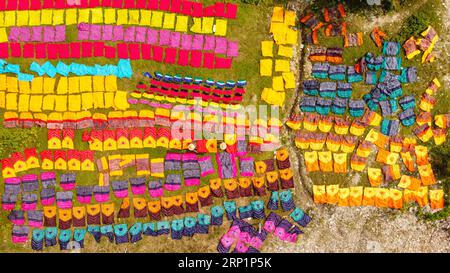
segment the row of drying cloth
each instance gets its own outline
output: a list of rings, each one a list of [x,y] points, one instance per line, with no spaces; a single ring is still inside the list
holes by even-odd
[[[46,26],[24,27],[11,27],[7,38],[0,36],[0,41],[19,42],[66,42],[66,26],[62,26]],[[4,35],[4,33],[0,33],[0,35]]]
[[[272,79],[272,87],[264,88],[261,95],[261,99],[267,103],[273,105],[283,106],[286,96],[285,89],[292,89],[296,88],[296,82],[294,72],[291,68],[290,62],[293,57],[293,53],[295,46],[286,46],[297,44],[298,36],[298,31],[291,27],[295,27],[296,19],[296,15],[294,11],[286,10],[282,7],[274,7],[270,27],[270,33],[273,34],[273,40],[269,41],[262,41],[261,46],[262,55],[265,57],[272,57],[272,59],[260,59],[260,76],[272,76],[274,57],[273,51],[274,43],[278,46],[278,50],[277,59],[275,59],[275,72],[280,72],[275,74]]]
[[[217,2],[211,5],[203,5],[203,3],[196,2],[185,0],[43,0],[9,0],[7,1],[3,1],[0,5],[0,11],[13,11],[17,10],[24,11],[28,10],[35,11],[47,9],[62,9],[79,8],[84,9],[89,8],[93,8],[138,9],[143,9],[164,11],[179,14],[196,17],[215,17],[231,19],[236,19],[238,5],[230,3]]]
[[[168,30],[156,30],[144,27],[132,27],[124,28],[123,26],[103,25],[98,25],[80,24],[78,27],[78,41],[111,41],[115,42],[120,41],[129,42],[144,43],[158,46],[169,46],[173,48],[179,48],[185,50],[196,50],[213,51],[217,54],[225,54],[229,57],[238,57],[238,42],[231,41],[223,37],[210,36],[199,34],[184,34]]]
[[[36,62],[31,62],[29,69],[32,72],[36,73],[39,77],[35,77],[34,75],[22,73],[20,65],[7,62],[3,60],[0,60],[0,90],[5,90],[13,92],[17,92],[22,87],[27,88],[26,84],[21,85],[21,81],[31,81],[33,93],[41,93],[40,89],[44,87],[45,93],[52,93],[55,83],[56,81],[42,76],[47,76],[51,78],[58,76],[68,77],[70,73],[76,76],[115,76],[118,78],[131,78],[133,73],[129,59],[122,59],[118,61],[117,65],[112,65],[108,64],[104,65],[100,65],[96,64],[92,66],[76,63],[75,62],[68,64],[60,61],[55,65],[48,61],[41,65]],[[87,89],[84,91],[92,91],[92,88],[88,87],[92,81],[89,77],[85,77],[82,82],[87,81],[86,85],[82,85]],[[18,75],[17,78],[4,75],[2,74],[12,73]],[[70,88],[72,89],[77,90],[78,85]],[[35,78],[39,78],[34,83]],[[41,82],[45,80],[45,84]],[[97,80],[101,79],[98,77]]]
[[[428,26],[426,30],[421,33],[422,38],[414,38],[414,36],[410,37],[403,45],[403,49],[405,50],[405,54],[408,59],[412,59],[423,51],[422,59],[422,63],[429,62],[433,62],[435,58],[435,54],[432,52],[435,46],[439,39],[439,37],[436,31],[432,26]]]
[[[19,26],[67,25],[68,26],[82,23],[103,24],[130,25],[148,26],[154,28],[161,28],[174,30],[178,32],[186,32],[190,31],[194,33],[205,34],[211,34],[224,37],[227,33],[228,20],[211,17],[193,17],[160,11],[154,11],[142,9],[131,10],[125,9],[111,9],[94,8],[92,9],[54,9],[48,9],[33,11],[0,11],[0,31],[3,43],[7,39],[6,28],[10,27]]]
[[[442,209],[444,205],[444,192],[442,189],[430,190],[426,187],[420,187],[417,191],[413,191],[406,189],[402,191],[397,189],[391,188],[362,187],[362,186],[346,188],[342,188],[337,185],[314,185],[313,190],[314,202],[320,204],[329,204],[341,206],[365,206],[388,207],[394,209],[402,209],[405,203],[416,202],[422,207],[426,206],[430,203],[430,208],[436,210]]]
[[[220,57],[213,53],[196,50],[185,50],[169,47],[153,46],[149,44],[129,43],[119,43],[113,46],[106,46],[104,42],[73,42],[71,43],[28,43],[24,44],[16,43],[0,43],[0,58],[6,59],[11,58],[42,59],[47,58],[51,60],[64,59],[74,59],[98,57],[104,57],[112,59],[116,58],[136,60],[152,60],[158,62],[169,64],[177,64],[181,66],[188,66],[196,68],[204,67],[210,69],[231,69],[233,59]]]

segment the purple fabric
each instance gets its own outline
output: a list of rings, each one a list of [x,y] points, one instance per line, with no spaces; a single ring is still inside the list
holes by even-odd
[[[64,25],[58,25],[60,26],[55,26],[55,42],[64,42],[66,39],[66,26]]]
[[[90,37],[89,37],[91,41],[97,41],[101,40],[101,32],[102,26],[100,25],[91,25],[90,30]]]
[[[30,41],[34,41],[37,42],[42,41],[42,33],[43,27],[41,26],[36,26],[32,27],[32,33]]]
[[[123,26],[119,25],[121,26],[114,26],[113,35],[113,41],[123,41],[124,35]]]
[[[125,29],[124,34],[124,41],[127,42],[134,42],[135,40],[135,27],[129,27]]]
[[[8,39],[10,42],[19,42],[20,36],[19,38],[20,34],[20,28],[18,27],[11,27],[9,34]]]
[[[181,48],[185,50],[191,50],[192,48],[192,36],[188,34],[183,34],[181,38]]]
[[[172,32],[171,35],[171,39],[170,46],[174,48],[179,48],[180,46],[181,33],[177,32]]]
[[[237,57],[238,55],[238,42],[228,41],[228,44],[227,57]]]
[[[204,45],[203,50],[207,51],[211,51],[215,49],[215,40],[216,40],[214,36],[207,36],[205,37],[205,41]]]
[[[170,45],[170,40],[171,32],[168,30],[160,30],[159,37],[159,45],[162,46],[166,46]]]
[[[227,42],[226,38],[221,37],[217,37],[216,39],[216,43],[215,52],[217,54],[226,54],[227,50]]]
[[[47,26],[43,28],[43,33],[44,37],[43,41],[46,42],[50,42],[54,41],[55,37],[55,30],[53,26]]]
[[[202,35],[197,34],[193,36],[192,50],[203,50],[204,36]]]
[[[140,43],[144,43],[146,39],[146,33],[147,31],[145,27],[136,27],[136,32],[135,41]]]
[[[80,24],[79,24],[77,28],[78,28],[78,40],[87,40],[89,39],[90,25],[88,24],[82,23]]]
[[[159,31],[158,30],[150,29],[150,27],[147,31],[147,44],[153,45],[157,45],[158,41],[158,35]]]
[[[111,41],[113,38],[113,26],[111,25],[104,25],[103,28],[102,40],[105,41]]]

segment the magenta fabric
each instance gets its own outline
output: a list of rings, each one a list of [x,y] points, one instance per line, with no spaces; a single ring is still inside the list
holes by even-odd
[[[127,42],[134,42],[135,40],[135,27],[129,27],[125,29],[124,34],[124,41]]]
[[[30,41],[37,42],[43,41],[42,40],[42,33],[43,27],[41,26],[36,26],[32,27],[32,28]]]
[[[214,36],[206,36],[205,39],[204,43],[203,50],[207,51],[211,51],[215,49],[215,44],[216,40]]]
[[[104,25],[103,27],[102,40],[106,41],[110,41],[113,40],[113,26],[111,25]]]
[[[159,35],[159,45],[162,46],[166,46],[170,45],[170,40],[171,32],[168,30],[160,30]]]
[[[46,42],[50,42],[54,41],[55,37],[55,31],[54,27],[50,26],[47,26],[43,28],[43,34],[44,38],[43,41]]]
[[[181,49],[187,50],[191,50],[192,48],[192,36],[188,34],[182,34],[181,41]]]
[[[174,48],[178,48],[180,47],[181,33],[177,32],[171,32],[171,39],[170,46]]]
[[[89,38],[90,29],[90,25],[85,23],[82,23],[77,26],[78,32],[78,40],[84,41],[82,40],[88,40]]]
[[[216,43],[215,52],[217,54],[226,54],[227,50],[227,42],[226,38],[221,37],[217,37],[216,39]]]
[[[237,57],[238,55],[238,51],[239,45],[238,47],[238,42],[230,41],[228,41],[227,57]]]
[[[150,27],[147,31],[147,44],[153,45],[157,45],[158,41],[159,30],[150,29]]]
[[[102,27],[101,25],[91,25],[90,28],[90,35],[89,39],[92,41],[96,41],[101,40],[101,35],[102,35],[101,31]]]
[[[123,26],[114,26],[113,35],[113,41],[123,41],[124,37],[124,33]]]
[[[146,33],[147,31],[145,27],[136,27],[135,34],[135,41],[139,43],[144,43],[146,40]]]
[[[55,42],[64,42],[66,39],[66,26],[64,25],[58,25],[60,26],[55,26]]]
[[[203,50],[204,36],[202,35],[197,34],[193,36],[192,50]]]

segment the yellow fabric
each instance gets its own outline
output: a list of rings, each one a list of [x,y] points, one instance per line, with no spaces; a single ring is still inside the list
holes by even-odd
[[[10,92],[17,92],[19,91],[18,86],[18,81],[17,77],[7,77],[7,91]]]
[[[164,16],[163,24],[162,28],[165,29],[174,29],[175,25],[176,14],[174,13],[165,13]]]
[[[0,74],[0,90],[3,91],[7,90],[7,78],[5,74]]]
[[[297,44],[298,40],[298,31],[296,30],[290,29],[286,29],[286,44]]]
[[[41,25],[41,11],[39,10],[35,10],[37,11],[29,11],[29,25],[32,26],[37,26]],[[67,21],[66,19],[66,23],[67,25]],[[67,17],[67,12],[66,15]]]
[[[59,96],[55,96],[55,111],[59,112],[63,112],[67,111],[67,96],[63,95],[57,95]]]
[[[104,107],[104,97],[103,93],[99,92],[94,92],[93,94],[92,92],[93,98],[93,107],[97,109],[105,108]]]
[[[263,41],[261,42],[262,56],[267,57],[273,57],[273,48],[274,42],[272,41]]]
[[[5,28],[0,28],[0,42],[8,42],[8,36]]]
[[[57,94],[67,94],[68,92],[68,78],[66,77],[61,77],[59,80],[57,88]]]
[[[285,11],[285,16],[284,21],[285,25],[290,26],[295,26],[296,22],[296,18],[297,18],[295,11],[287,11],[289,10]]]
[[[17,102],[18,98],[18,94],[14,93],[7,93],[6,96],[6,109],[9,110],[17,110],[18,105]]]
[[[0,91],[0,109],[4,109],[6,106],[6,93],[4,91]]]
[[[81,95],[69,95],[68,98],[68,105],[69,103],[68,109],[69,111],[76,112],[81,111]]]
[[[286,41],[287,27],[282,23],[272,23],[271,26],[271,33],[273,33],[273,37],[275,41],[276,44],[281,45],[286,43]]]
[[[293,54],[293,47],[288,46],[284,46],[280,45],[278,49],[278,55],[281,56],[285,57],[292,58]]]
[[[139,25],[144,26],[150,26],[151,22],[151,12],[152,11],[148,10],[141,9],[140,12],[140,20]]]
[[[80,86],[79,77],[69,77],[68,80],[68,93],[71,94],[75,94],[80,93]]]
[[[36,77],[32,80],[31,85],[31,93],[36,94],[42,94],[43,92],[43,88],[44,78],[42,77]]]
[[[125,110],[129,108],[129,105],[127,99],[127,92],[125,91],[118,91],[115,93],[114,104],[116,109],[119,110]]]
[[[92,77],[90,76],[83,76],[81,77],[80,78],[80,91],[83,92],[89,92],[93,91],[92,86]]]
[[[4,14],[4,26],[7,27],[14,26],[16,23],[16,11],[5,11]]]
[[[93,94],[90,92],[86,93],[83,93],[81,94],[82,106],[81,106],[83,110],[88,110],[93,108]]]
[[[283,7],[274,7],[272,16],[271,21],[274,22],[284,22],[284,11]]]
[[[94,76],[92,77],[93,81],[93,91],[96,92],[104,92],[105,90],[105,77],[103,76]]]
[[[118,9],[117,12],[117,19],[116,24],[119,25],[124,25],[128,23],[128,10],[126,9]]]
[[[72,9],[66,9],[65,16],[65,24],[68,25],[73,25],[77,24],[78,10],[74,8]],[[33,11],[30,11],[30,21],[31,19],[31,12]]]
[[[110,8],[104,10],[104,20],[105,24],[115,24],[116,22],[116,9]]]
[[[28,112],[29,110],[29,103],[30,95],[26,94],[21,94],[19,95],[18,110],[20,112]]]
[[[43,89],[43,93],[46,94],[53,94],[55,90],[55,86],[56,80],[55,78],[50,78],[46,77],[45,79],[44,77]]]
[[[55,25],[63,25],[64,23],[64,18],[65,20],[64,13],[64,9],[56,9],[54,10],[53,11],[53,20],[52,24]]]
[[[215,35],[220,36],[226,36],[227,32],[227,23],[228,21],[224,19],[216,19],[216,24]]]
[[[264,88],[264,89],[261,95],[261,99],[268,103],[269,104],[275,105],[282,106],[284,105],[285,97],[285,93],[283,92],[277,92],[270,88]]]
[[[55,108],[55,101],[56,95],[45,95],[43,99],[43,110],[46,111],[53,111]]]
[[[274,76],[272,79],[272,87],[274,91],[284,91],[284,86],[283,77],[281,76]]]
[[[29,12],[26,10],[22,10],[24,11],[17,11],[17,26],[26,26],[28,25],[29,17]]]
[[[133,25],[138,25],[139,23],[140,17],[139,10],[134,10],[130,9],[129,11],[128,9],[128,24]]]
[[[289,72],[290,70],[290,62],[286,60],[278,59],[276,59],[275,62],[275,71],[278,72]]]
[[[91,19],[92,17],[91,23],[94,24],[102,24],[104,20],[103,19],[103,9],[101,8],[94,8],[90,9],[91,13]]]
[[[176,20],[176,22],[175,31],[180,32],[187,32],[188,28],[188,18],[187,16],[177,15]],[[152,15],[153,17],[153,14]]]
[[[113,92],[117,91],[117,77],[115,76],[106,76],[105,79],[105,91],[109,92]]]
[[[42,110],[42,106],[43,96],[41,95],[31,95],[30,98],[30,111],[35,112],[41,112]]]
[[[90,10],[88,9],[78,9],[78,23],[89,23],[90,15]]]
[[[107,92],[105,93],[104,94],[104,108],[113,108],[114,106],[114,93],[112,92]]]
[[[292,72],[285,72],[281,74],[285,83],[285,89],[294,89],[296,87],[296,83],[294,73]]]
[[[23,93],[28,94],[31,92],[30,83],[31,82],[24,81],[20,81],[18,82],[19,84],[19,93]]]
[[[164,13],[160,11],[152,11],[151,23],[150,26],[156,28],[161,28],[162,26],[163,15]]]
[[[264,59],[260,60],[260,75],[263,76],[272,76],[272,69],[273,63],[272,59]]]
[[[205,34],[209,34],[213,33],[214,19],[213,17],[203,17],[202,20],[202,25],[201,32]],[[225,36],[225,35],[226,34],[222,35]]]

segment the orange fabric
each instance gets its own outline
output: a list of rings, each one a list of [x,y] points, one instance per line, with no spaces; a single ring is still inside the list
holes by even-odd
[[[442,209],[444,206],[444,191],[441,189],[437,190],[429,190],[429,194],[430,206],[432,209]]]
[[[399,190],[391,188],[389,191],[389,201],[388,206],[391,208],[397,209],[401,209],[403,206],[403,192]]]
[[[361,206],[363,197],[363,187],[359,186],[355,187],[350,187],[349,200],[349,206]]]
[[[369,183],[370,183],[372,187],[377,187],[381,185],[383,179],[382,178],[382,173],[381,169],[377,168],[368,168],[368,173]]]
[[[418,145],[419,146],[415,146],[416,164],[420,166],[421,165],[425,165],[429,164],[428,157],[428,149],[426,146]]]
[[[403,162],[407,169],[411,172],[415,172],[415,165],[412,157],[410,152],[401,152],[400,154]]]
[[[349,196],[350,192],[349,188],[340,188],[339,191],[339,197],[338,206],[349,206]]]
[[[347,173],[347,154],[345,153],[333,153],[333,157],[334,163],[333,168],[335,173]]]
[[[316,151],[311,151],[313,152],[305,152],[305,156],[304,154],[305,160],[306,169],[308,172],[312,172],[319,171],[318,154]]]
[[[432,185],[436,183],[436,180],[432,169],[431,164],[426,164],[428,165],[424,165],[418,166],[418,170],[421,178],[422,185],[427,186],[428,186]]]
[[[364,193],[362,203],[363,206],[374,206],[375,199],[376,193],[376,189],[378,188],[367,187],[365,188],[364,189]]]
[[[330,204],[337,204],[339,200],[339,185],[330,185],[326,186],[326,195],[327,203]]]
[[[327,201],[326,193],[326,189],[325,185],[313,185],[313,198],[315,203],[321,204],[325,204]]]
[[[330,151],[327,151],[323,152],[318,152],[318,156],[320,169],[322,172],[332,172],[333,170],[333,164],[332,155]]]
[[[427,205],[428,203],[428,187],[420,187],[418,191],[416,193],[416,200],[419,205],[419,206],[423,207]]]
[[[378,207],[388,207],[388,204],[390,196],[389,189],[385,188],[378,188],[375,198],[375,206]]]

